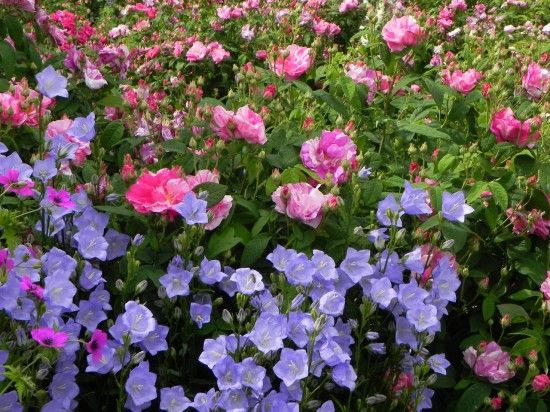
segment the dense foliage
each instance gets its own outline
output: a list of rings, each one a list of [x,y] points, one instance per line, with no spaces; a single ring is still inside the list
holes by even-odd
[[[0,0],[0,410],[83,411],[163,410],[292,411],[475,411],[479,410],[546,411],[549,400],[550,224],[550,90],[548,1],[417,1],[297,0],[193,1],[169,0],[68,2],[23,0]]]

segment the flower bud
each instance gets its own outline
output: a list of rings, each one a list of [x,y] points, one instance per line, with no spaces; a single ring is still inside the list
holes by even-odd
[[[233,316],[227,309],[223,309],[222,314],[222,318],[224,321],[225,322],[229,324],[233,324]]]
[[[145,351],[140,351],[132,357],[131,362],[132,364],[136,364],[136,365],[140,363],[145,359],[146,353]]]
[[[142,280],[136,285],[135,292],[136,294],[140,294],[146,290],[148,285],[148,284],[147,280]]]
[[[500,322],[502,327],[504,328],[508,327],[511,323],[511,318],[510,314],[506,314],[501,318]]]
[[[366,400],[367,405],[372,405],[384,402],[387,398],[385,395],[381,394],[375,394],[375,395],[368,397]]]
[[[115,282],[115,288],[120,291],[122,291],[124,289],[125,285],[122,279],[117,279]]]

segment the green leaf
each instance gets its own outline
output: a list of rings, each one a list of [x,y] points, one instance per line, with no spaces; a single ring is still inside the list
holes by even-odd
[[[501,316],[508,315],[512,318],[512,320],[515,318],[520,318],[529,319],[529,315],[528,314],[523,307],[520,306],[515,304],[499,304],[501,305],[497,305],[497,307],[501,315]]]
[[[434,215],[427,220],[421,224],[419,228],[423,230],[428,230],[436,226],[440,223],[439,217],[438,215]]]
[[[417,124],[414,123],[410,124],[403,124],[399,126],[400,130],[403,130],[428,137],[440,139],[450,139],[449,135],[434,128],[424,124]]]
[[[10,86],[9,81],[6,79],[0,78],[0,93],[6,92],[9,88]]]
[[[270,211],[265,210],[261,210],[260,213],[260,217],[254,224],[251,230],[251,236],[257,236],[262,230],[265,226],[266,224],[275,219],[275,215]]]
[[[534,297],[539,298],[542,296],[540,292],[527,289],[523,289],[510,295],[509,297],[513,300],[520,301],[526,300]]]
[[[13,16],[5,19],[4,22],[6,24],[9,36],[13,41],[17,49],[22,50],[24,49],[26,38],[24,34],[23,28],[19,20]]]
[[[492,193],[493,197],[498,205],[504,210],[507,208],[508,204],[508,195],[506,190],[502,185],[495,181],[493,181],[488,183],[489,188]]]
[[[493,316],[495,311],[497,298],[493,295],[489,295],[484,298],[482,307],[483,317],[485,321],[489,320]]]
[[[543,400],[539,400],[536,407],[536,412],[547,412],[547,408],[546,404]]]
[[[100,211],[106,212],[110,214],[125,216],[130,217],[135,217],[140,219],[141,220],[145,220],[143,216],[138,214],[132,210],[131,210],[124,206],[96,205],[98,206],[94,205],[94,208]]]
[[[527,354],[527,352],[533,349],[538,349],[539,343],[538,339],[534,337],[529,337],[531,338],[520,339],[522,340],[517,341],[511,350],[512,355],[513,354],[522,355]]]
[[[294,183],[302,182],[307,180],[306,177],[303,172],[296,167],[286,169],[282,172],[280,177],[281,179],[281,184]]]
[[[241,256],[241,266],[245,267],[249,267],[259,259],[263,254],[271,238],[271,235],[264,233],[260,234],[248,242],[245,246],[243,252]]]
[[[465,226],[460,224],[453,223],[446,221],[442,225],[442,232],[446,240],[454,240],[454,244],[451,250],[455,253],[459,252],[463,248],[466,243],[468,237],[468,233]]]
[[[522,274],[530,277],[536,285],[540,285],[546,277],[546,271],[544,263],[538,261],[531,258],[518,258],[514,263],[514,266],[517,271]]]
[[[116,144],[120,142],[124,134],[124,126],[122,122],[118,121],[115,121],[108,123],[101,133],[100,140],[103,146],[109,149]]]
[[[82,176],[85,182],[89,182],[91,181],[93,176],[97,174],[95,169],[91,162],[86,162],[82,169]]]
[[[487,183],[485,182],[479,181],[481,182],[476,182],[470,189],[466,198],[467,203],[470,204],[479,199],[481,194],[485,189],[486,191]]]
[[[178,139],[171,139],[173,140],[168,140],[161,143],[161,145],[166,152],[173,152],[183,154],[189,152],[187,145],[183,142]]]
[[[207,251],[207,255],[209,258],[213,258],[226,251],[229,250],[242,241],[240,237],[235,237],[235,229],[232,227],[228,227],[221,232],[213,234],[209,241]]]
[[[109,107],[124,108],[124,101],[121,96],[117,95],[109,95],[97,101],[98,106]]]
[[[424,78],[426,79],[423,79],[426,86],[426,87],[432,96],[435,102],[440,109],[444,106],[443,105],[445,90],[442,86],[441,84],[437,83],[432,80],[428,78]]]
[[[348,110],[346,106],[341,102],[335,98],[335,97],[323,90],[314,90],[313,95],[327,104],[338,113],[345,117],[348,117]]]
[[[198,194],[202,191],[207,191],[208,195],[207,200],[207,207],[211,207],[217,204],[222,200],[225,195],[227,191],[227,186],[216,183],[208,182],[197,185],[193,190],[193,191]]]
[[[483,406],[486,398],[490,395],[491,391],[491,386],[487,384],[479,382],[476,382],[466,390],[464,392],[457,403],[455,409],[456,412],[474,412]]]
[[[365,206],[369,206],[374,204],[380,199],[382,192],[383,188],[383,184],[378,180],[368,180],[361,186],[362,192],[362,199],[365,204]]]
[[[436,169],[437,172],[441,173],[443,172],[453,165],[457,157],[449,153],[445,155],[438,161]]]
[[[5,77],[10,78],[15,74],[15,62],[16,64],[15,52],[11,45],[4,40],[0,40],[0,60],[2,72],[4,73]]]

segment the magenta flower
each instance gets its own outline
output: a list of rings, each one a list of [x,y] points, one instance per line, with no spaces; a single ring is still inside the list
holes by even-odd
[[[72,202],[70,193],[62,189],[58,190],[50,186],[46,190],[46,196],[49,201],[54,205],[58,207],[69,209],[73,208],[76,205]]]
[[[271,65],[271,69],[279,76],[284,76],[289,82],[297,79],[309,69],[312,64],[313,60],[311,53],[311,49],[292,44],[282,51],[275,61]]]
[[[323,207],[327,201],[327,197],[316,188],[306,183],[290,183],[278,188],[272,195],[272,199],[276,205],[275,210],[280,213],[286,214],[291,218],[298,220],[314,228],[318,228],[323,216]]]
[[[481,78],[482,74],[474,69],[470,69],[464,72],[460,70],[456,70],[452,73],[447,69],[443,71],[443,82],[455,90],[463,94],[466,94],[470,92],[475,88],[477,83]]]
[[[521,147],[525,146],[529,147],[533,147],[535,143],[541,136],[540,128],[541,120],[539,117],[530,118],[522,122],[516,118],[512,109],[508,107],[495,113],[491,119],[490,128],[491,133],[495,135],[497,143],[509,142]]]
[[[54,348],[58,349],[64,347],[68,340],[68,334],[64,332],[54,330],[53,328],[47,327],[40,327],[42,328],[33,329],[31,332],[31,337],[40,345],[49,348]]]
[[[395,16],[382,28],[382,36],[385,41],[392,52],[399,52],[408,47],[415,46],[420,43],[424,34],[422,28],[419,26],[414,18],[410,16],[396,17]]]
[[[92,334],[89,342],[84,345],[88,353],[90,353],[94,362],[99,362],[101,359],[103,349],[107,343],[107,334],[103,331],[97,328]]]
[[[513,370],[509,368],[510,362],[510,356],[507,352],[503,351],[499,345],[495,342],[490,342],[482,352],[481,348],[479,351],[471,347],[467,348],[463,353],[465,362],[473,369],[475,375],[486,378],[492,383],[500,383],[510,379],[516,374]]]
[[[531,99],[537,100],[540,99],[543,95],[547,93],[550,87],[550,71],[541,67],[535,62],[529,64],[527,71],[522,79],[522,85]]]

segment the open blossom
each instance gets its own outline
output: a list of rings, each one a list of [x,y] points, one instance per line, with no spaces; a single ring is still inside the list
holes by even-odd
[[[340,13],[345,13],[358,7],[360,5],[359,4],[358,0],[343,0],[338,9]]]
[[[279,55],[271,65],[271,69],[279,76],[285,76],[286,80],[291,81],[297,79],[308,70],[313,62],[312,53],[310,48],[298,46],[299,45],[292,44],[282,51],[281,51]]]
[[[498,143],[508,142],[521,147],[525,146],[529,147],[533,147],[535,143],[541,137],[540,128],[541,119],[537,117],[528,119],[523,122],[515,118],[514,112],[509,107],[495,113],[490,124],[490,131],[495,136]]]
[[[199,61],[205,58],[208,52],[208,48],[203,43],[199,41],[195,41],[192,45],[192,47],[187,51],[186,56],[187,60],[190,62],[194,62]]]
[[[530,63],[526,72],[522,79],[522,86],[526,89],[527,93],[531,98],[536,100],[540,99],[543,95],[547,93],[550,87],[550,71],[541,67],[536,63]]]
[[[512,231],[517,234],[533,234],[545,240],[550,234],[550,220],[545,219],[543,213],[536,209],[533,209],[526,214],[520,211],[510,208],[505,212],[512,225]]]
[[[236,113],[227,110],[220,106],[214,107],[212,111],[212,119],[210,126],[213,132],[224,141],[241,138],[252,144],[265,144],[267,140],[265,132],[265,126],[262,117],[251,109],[247,105],[238,109]]]
[[[19,127],[23,125],[34,127],[38,126],[38,120],[40,115],[44,115],[49,106],[53,104],[54,100],[44,96],[41,101],[39,93],[34,90],[29,88],[25,79],[18,82],[11,82],[9,91],[0,94],[0,123],[9,125],[13,127]]]
[[[418,45],[422,39],[424,33],[422,28],[419,26],[414,18],[410,16],[396,17],[395,16],[382,28],[382,36],[385,41],[392,52],[399,52],[408,47]]]
[[[61,331],[57,331],[49,327],[40,327],[31,331],[31,337],[40,345],[49,348],[57,348],[55,349],[63,348],[67,342],[69,337],[67,333]]]
[[[287,215],[292,218],[300,221],[314,228],[318,227],[323,217],[323,207],[326,202],[326,196],[316,188],[306,183],[290,183],[278,188],[271,196],[276,205],[275,210],[279,212]]]
[[[477,83],[481,78],[482,74],[474,69],[470,69],[464,72],[460,70],[456,70],[452,73],[447,69],[443,71],[443,82],[455,90],[463,94],[467,94],[474,89]]]
[[[486,378],[492,383],[500,383],[510,379],[515,375],[515,372],[509,368],[510,360],[510,356],[507,352],[503,351],[499,345],[495,342],[491,342],[482,350],[477,350],[472,347],[467,348],[464,352],[464,358],[466,362],[473,370],[476,375],[482,377]]]
[[[323,179],[329,174],[331,175],[333,184],[338,184],[344,182],[348,176],[347,168],[355,168],[357,164],[356,157],[356,147],[351,138],[338,128],[333,131],[322,131],[319,138],[309,140],[303,143],[300,154],[301,159],[305,166],[314,171]]]

